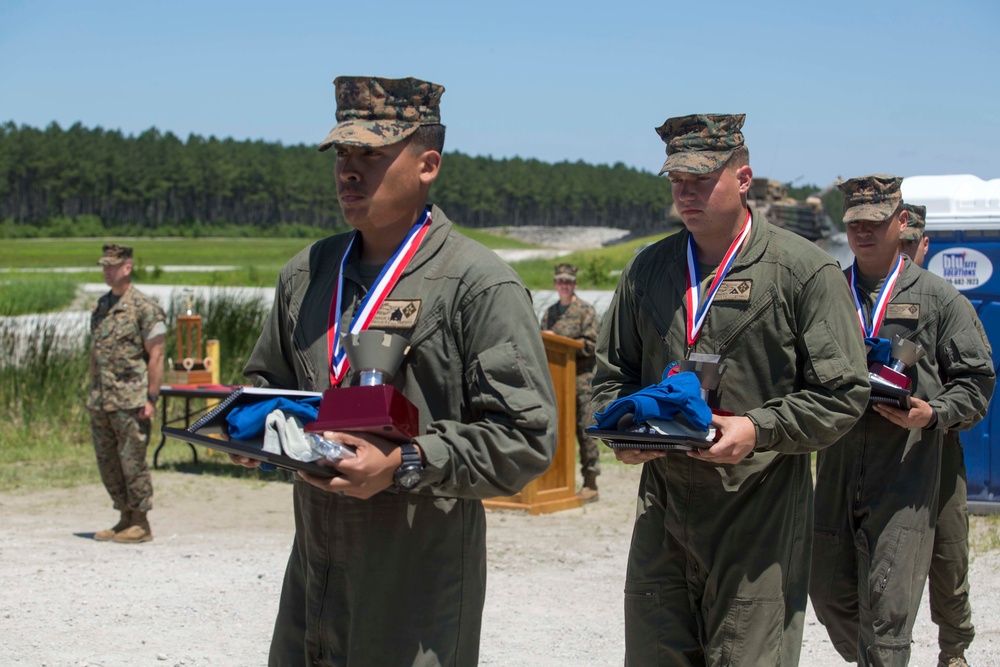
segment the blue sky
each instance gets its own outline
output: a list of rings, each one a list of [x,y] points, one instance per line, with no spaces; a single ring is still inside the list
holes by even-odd
[[[42,127],[54,121],[65,127],[75,122],[136,133],[153,126],[186,139],[187,134],[317,144],[334,123],[333,77],[341,74],[412,75],[446,85],[441,111],[448,130],[448,149],[479,155],[626,164],[656,172],[664,160],[664,147],[653,129],[671,115],[746,112],[745,132],[756,176],[827,185],[835,178],[881,172],[903,175],[969,173],[985,178],[1000,178],[1000,38],[1000,4],[994,0],[939,2],[687,2],[407,2],[319,3],[89,1],[59,2],[4,0],[0,4],[0,120]]]

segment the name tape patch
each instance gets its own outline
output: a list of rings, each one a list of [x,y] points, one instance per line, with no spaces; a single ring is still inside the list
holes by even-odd
[[[391,300],[387,299],[381,305],[375,314],[370,326],[371,328],[386,329],[402,329],[415,327],[421,306],[421,300]]]
[[[887,306],[885,318],[897,320],[918,320],[920,313],[920,305],[917,303],[891,303]]]
[[[752,279],[735,279],[733,280],[723,280],[715,297],[715,301],[742,302],[749,301],[751,297],[752,283]]]

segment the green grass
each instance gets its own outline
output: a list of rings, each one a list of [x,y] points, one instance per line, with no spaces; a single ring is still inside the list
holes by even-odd
[[[77,287],[76,279],[66,275],[53,275],[17,274],[0,274],[0,316],[13,316],[25,314],[55,312],[63,309],[71,303],[75,296]]]
[[[487,247],[494,249],[529,249],[537,246],[507,236],[488,233],[480,230],[454,225],[455,229],[464,235],[483,244]]]
[[[197,239],[120,238],[106,240],[134,245],[136,255],[135,279],[137,284],[161,284],[224,287],[246,286],[269,287],[274,285],[281,267],[310,241],[301,239]],[[103,282],[103,275],[95,263],[104,239],[16,239],[0,244],[0,268],[37,269],[64,267],[94,267],[89,271],[67,275],[43,273],[31,274],[35,280],[52,279],[58,275],[60,281]],[[579,289],[614,289],[620,271],[640,247],[666,236],[658,234],[626,243],[593,250],[575,252],[557,260],[573,263],[580,267]],[[534,259],[512,264],[529,289],[552,289],[553,259]],[[517,240],[459,227],[462,233],[494,249],[509,248],[518,249],[534,247]],[[165,266],[235,266],[234,270],[164,272],[160,267]],[[0,281],[24,279],[24,274],[0,273]]]
[[[101,254],[101,245],[111,242],[129,245],[134,248],[136,265],[145,268],[168,265],[213,266],[222,265],[269,267],[280,268],[295,254],[310,243],[309,239],[216,238],[194,239],[168,238],[110,238],[102,239],[87,238],[83,239],[9,239],[0,244],[0,267],[25,268],[92,267],[96,276],[102,276],[96,262]]]
[[[103,273],[96,263],[104,242],[115,242],[132,246],[135,251],[134,276],[136,283],[182,285],[213,287],[270,287],[274,285],[280,270],[291,257],[311,243],[310,239],[292,238],[137,238],[114,237],[103,239],[90,238],[72,239],[9,239],[0,245],[0,269],[30,269],[41,272],[27,274],[10,271],[0,273],[0,315],[59,310],[71,301],[74,283],[103,283]],[[13,302],[15,296],[5,297],[3,285],[35,281],[40,285],[58,285],[70,295],[42,309],[25,310],[19,305],[3,311],[7,301]],[[459,231],[491,248],[532,248],[530,244],[468,228],[456,227]],[[215,266],[236,268],[208,271],[163,271],[162,266]],[[43,270],[63,267],[86,268],[90,270],[69,274],[47,273]],[[24,295],[23,301],[31,303],[40,287],[34,293]]]
[[[9,239],[0,244],[0,267],[27,268],[93,267],[93,274],[85,274],[100,278],[101,272],[96,263],[104,243],[118,243],[134,247],[136,265],[146,270],[167,265],[178,266],[230,266],[280,269],[292,256],[312,242],[308,239],[294,238],[126,238],[111,237],[107,238],[53,239]],[[534,246],[509,238],[501,237],[472,229],[457,227],[459,231],[492,248],[529,248]]]
[[[553,288],[553,267],[555,262],[567,262],[578,266],[578,289],[591,290],[612,290],[617,284],[619,274],[624,267],[635,255],[638,249],[663,238],[669,234],[656,234],[616,245],[590,250],[578,251],[554,260],[550,259],[533,259],[512,263],[512,267],[516,270],[527,287],[532,290]]]

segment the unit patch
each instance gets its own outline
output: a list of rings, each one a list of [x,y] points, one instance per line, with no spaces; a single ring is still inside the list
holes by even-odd
[[[402,329],[413,328],[417,321],[422,301],[418,299],[410,300],[387,300],[380,305],[369,327],[377,329]]]
[[[715,296],[715,301],[740,302],[748,302],[751,297],[752,279],[735,279],[733,280],[723,280]]]
[[[918,320],[920,315],[920,303],[891,303],[887,306],[885,318],[895,320]]]

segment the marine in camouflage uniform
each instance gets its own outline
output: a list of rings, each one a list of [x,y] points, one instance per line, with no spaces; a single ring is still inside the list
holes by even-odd
[[[594,307],[575,294],[577,267],[566,263],[560,263],[555,268],[554,281],[560,300],[547,309],[541,323],[542,329],[578,341],[584,346],[576,351],[576,431],[583,482],[580,497],[586,502],[598,500],[596,477],[600,474],[599,457],[599,441],[585,433],[585,429],[594,423],[593,413],[590,407],[595,360],[594,356],[598,329],[597,315]]]
[[[323,391],[332,385],[329,312],[346,329],[366,294],[372,294],[381,268],[407,232],[430,216],[429,228],[369,326],[406,337],[411,347],[392,383],[419,409],[420,436],[399,446],[368,434],[337,433],[328,435],[356,448],[357,458],[335,463],[342,476],[329,480],[308,476],[294,481],[295,537],[285,574],[269,657],[269,665],[462,667],[477,664],[486,579],[485,513],[480,499],[513,494],[548,468],[555,452],[558,421],[545,353],[528,292],[514,272],[491,251],[459,234],[438,207],[425,208],[428,189],[437,172],[444,135],[438,111],[442,86],[415,79],[337,77],[337,124],[321,147],[336,151],[335,177],[344,217],[356,231],[321,240],[298,254],[281,270],[272,311],[244,371],[259,386]],[[404,448],[415,448],[422,468],[417,486],[407,487],[392,473],[401,469]],[[355,369],[349,368],[341,386],[355,382]]]
[[[688,454],[615,450],[620,461],[644,463],[625,584],[626,666],[797,665],[807,602],[809,552],[812,534],[812,485],[809,453],[829,445],[861,415],[869,393],[862,344],[839,268],[827,254],[798,235],[775,227],[745,202],[752,175],[742,133],[743,115],[700,115],[669,119],[657,132],[668,145],[665,167],[685,230],[644,249],[626,266],[598,336],[594,399],[595,410],[661,381],[664,368],[691,353],[719,354],[726,369],[709,405],[734,416],[714,415],[721,437],[710,449]],[[689,246],[708,286],[725,257],[735,257],[691,346],[686,299]],[[742,244],[738,243],[750,215],[752,222]]]
[[[855,326],[863,319],[871,336],[890,340],[897,336],[922,346],[926,355],[905,372],[911,381],[911,408],[907,410],[876,403],[835,446],[820,452],[817,463],[815,523],[810,594],[818,619],[824,624],[836,649],[847,660],[866,665],[905,665],[909,662],[912,629],[929,569],[937,515],[943,434],[947,430],[969,428],[982,418],[993,391],[995,376],[989,350],[975,326],[975,319],[965,299],[950,284],[899,255],[899,238],[909,214],[901,208],[898,177],[878,175],[847,180],[839,186],[845,197],[845,224],[856,262],[846,275],[854,275],[860,311]]]
[[[975,636],[969,593],[969,564],[967,478],[963,447],[957,430],[949,429],[944,432],[941,465],[941,476],[937,516],[928,581],[929,598],[932,621],[939,626],[939,666],[944,667],[965,665],[964,652],[971,644]],[[922,267],[929,248],[929,240],[925,233],[926,207],[904,203],[903,207],[908,213],[907,227],[900,235],[900,249]],[[967,305],[977,329],[991,353],[988,337],[971,303],[963,297],[963,305]]]
[[[113,528],[96,532],[94,536],[98,541],[143,542],[153,539],[146,514],[151,508],[152,486],[146,458],[151,423],[162,379],[164,342],[166,330],[164,312],[156,302],[138,291],[131,285],[132,248],[108,243],[99,262],[104,268],[105,280],[112,289],[98,300],[91,316],[92,347],[90,369],[90,384],[87,403],[95,452],[102,480],[120,515],[119,522]]]

